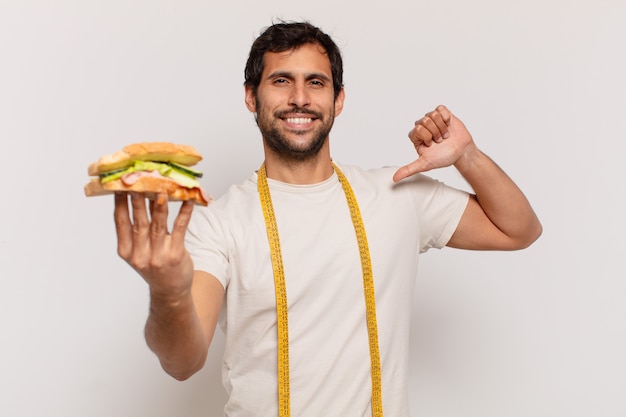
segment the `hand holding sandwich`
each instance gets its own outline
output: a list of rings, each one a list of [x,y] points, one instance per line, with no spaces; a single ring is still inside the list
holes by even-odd
[[[213,331],[204,325],[207,314],[218,315],[223,294],[221,284],[194,273],[192,260],[184,245],[184,239],[194,205],[207,206],[213,199],[200,187],[201,172],[191,167],[203,158],[193,147],[166,142],[144,142],[126,146],[121,151],[102,157],[88,167],[88,174],[93,176],[84,188],[86,196],[115,195],[114,218],[118,241],[118,254],[148,282],[150,293],[150,311],[145,330],[146,343],[157,355],[164,369],[174,377],[182,380],[196,372],[204,363]],[[178,215],[173,221],[172,230],[168,230],[168,201],[182,201]],[[207,289],[208,283],[213,283],[214,288]],[[214,295],[207,302],[207,294]],[[204,312],[202,320],[197,312]]]
[[[168,230],[167,220],[168,216],[167,195],[162,195],[154,201],[150,201],[149,216],[145,197],[139,193],[131,193],[131,210],[129,208],[127,193],[115,193],[115,204],[114,217],[118,240],[118,254],[136,270],[149,285],[151,294],[157,297],[174,300],[186,294],[191,288],[193,272],[193,265],[190,257],[184,246],[184,236],[191,217],[193,202],[189,200],[183,202],[178,215],[174,221],[171,234]],[[132,221],[130,214],[132,209]]]
[[[127,192],[116,192],[114,217],[118,240],[118,254],[136,270],[148,284],[150,289],[150,311],[145,330],[146,342],[158,357],[163,368],[176,379],[183,380],[187,378],[203,366],[207,353],[211,338],[203,326],[196,309],[196,300],[193,293],[194,281],[193,263],[184,245],[184,238],[191,216],[194,203],[192,199],[184,201],[169,233],[167,224],[168,212],[167,194],[158,194],[147,209],[145,194],[132,192],[130,196],[131,208]],[[216,308],[206,308],[218,314],[220,303],[216,303]],[[217,292],[219,299],[223,293]]]
[[[97,196],[115,193],[115,221],[118,238],[118,254],[134,268],[148,282],[152,294],[168,297],[180,295],[190,290],[193,271],[192,262],[184,247],[183,240],[194,204],[207,206],[212,199],[200,186],[201,172],[192,167],[203,158],[193,146],[164,142],[142,142],[125,146],[122,150],[102,157],[88,166],[88,174],[93,176],[84,188],[86,196]],[[172,234],[167,230],[168,206],[167,201],[183,201],[178,217],[174,221]],[[128,202],[129,193],[132,201],[132,221]],[[146,198],[150,200],[149,215],[146,205]]]

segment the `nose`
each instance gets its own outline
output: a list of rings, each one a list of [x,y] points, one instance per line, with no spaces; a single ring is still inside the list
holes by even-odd
[[[297,107],[305,107],[310,105],[310,96],[308,90],[307,92],[306,84],[301,82],[297,82],[293,84],[290,92],[289,105]]]

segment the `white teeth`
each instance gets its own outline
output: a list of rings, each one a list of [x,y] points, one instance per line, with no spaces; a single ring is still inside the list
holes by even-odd
[[[288,123],[298,124],[302,124],[309,123],[313,120],[310,118],[288,118],[286,119]]]

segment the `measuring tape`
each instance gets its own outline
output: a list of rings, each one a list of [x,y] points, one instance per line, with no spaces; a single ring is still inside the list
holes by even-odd
[[[288,311],[283,262],[277,225],[268,184],[265,164],[258,170],[258,189],[266,225],[274,274],[276,301],[278,337],[278,389],[279,417],[290,417],[289,348]],[[333,167],[342,186],[350,211],[359,248],[362,268],[370,356],[372,395],[372,417],[383,417],[381,371],[376,314],[374,284],[368,243],[361,215],[355,195],[347,179],[338,167],[333,162]]]

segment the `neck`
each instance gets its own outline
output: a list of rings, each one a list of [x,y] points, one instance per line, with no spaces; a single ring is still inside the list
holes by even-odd
[[[293,184],[303,185],[320,183],[329,178],[334,172],[330,158],[322,162],[316,163],[300,162],[296,164],[292,163],[286,164],[282,163],[278,164],[266,159],[265,163],[267,172],[267,177],[274,180],[286,183]]]
[[[306,160],[301,161],[287,160],[270,152],[266,152],[265,157],[265,164],[268,178],[286,183],[303,185],[319,183],[327,179],[332,175],[334,170],[332,164],[330,156],[327,152],[320,152],[315,156]]]

